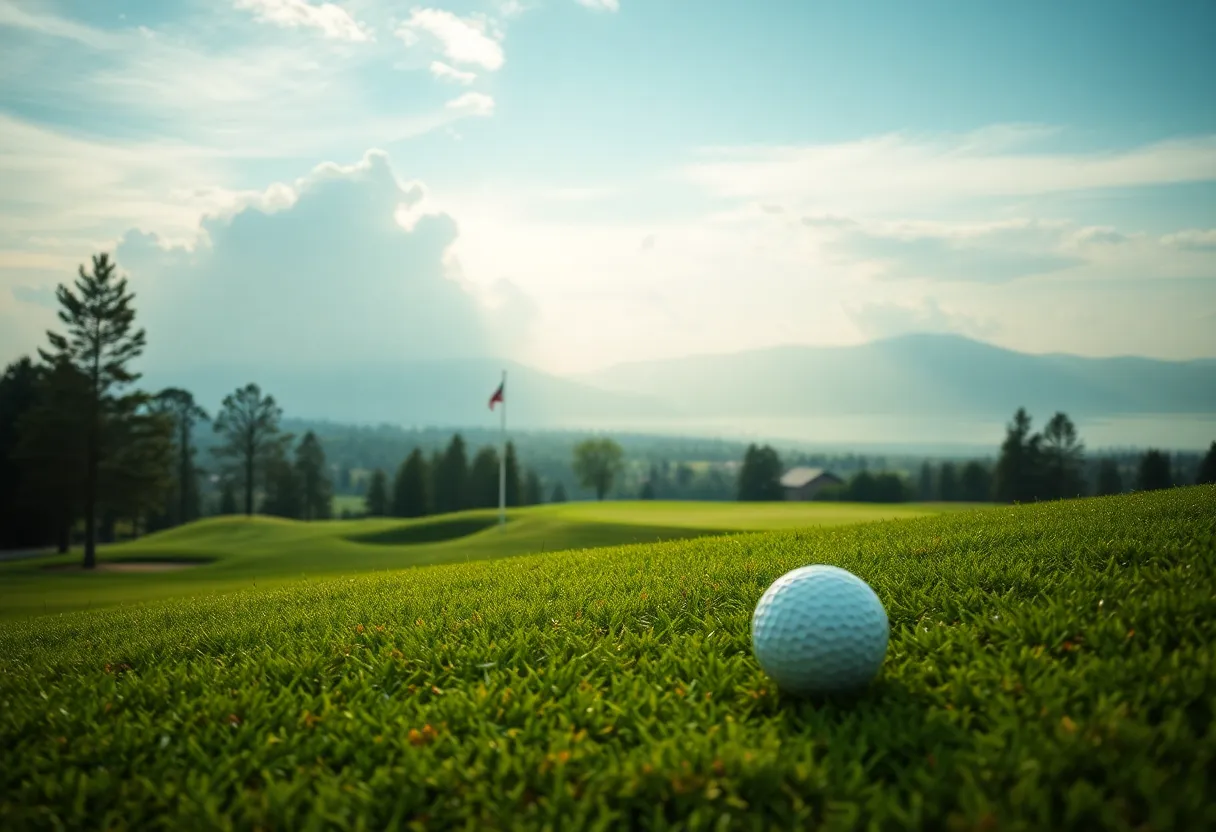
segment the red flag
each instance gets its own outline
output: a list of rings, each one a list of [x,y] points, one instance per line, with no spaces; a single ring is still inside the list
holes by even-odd
[[[505,404],[504,389],[505,382],[500,384],[498,388],[489,401],[489,408],[493,411],[495,403],[504,402]]]

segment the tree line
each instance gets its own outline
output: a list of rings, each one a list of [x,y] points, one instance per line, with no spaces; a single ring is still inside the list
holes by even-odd
[[[281,409],[252,382],[224,398],[213,421],[188,390],[172,386],[153,393],[135,387],[141,376],[131,368],[147,347],[146,332],[135,326],[134,296],[105,253],[93,257],[91,271],[81,266],[73,286],[59,285],[56,293],[62,330],[47,332],[48,347],[37,349],[38,361],[26,355],[9,365],[0,378],[0,548],[30,548],[54,545],[65,553],[77,525],[83,525],[84,566],[93,567],[97,543],[114,541],[120,520],[136,533],[166,528],[196,519],[203,514],[200,480],[208,471],[196,461],[195,431],[209,423],[221,441],[213,450],[222,512],[266,513],[309,519],[328,517],[332,500],[323,449],[313,432],[298,439],[280,429]]]
[[[372,471],[364,502],[366,516],[388,516],[410,518],[480,508],[493,508],[499,506],[500,458],[498,449],[492,446],[481,447],[470,461],[466,443],[461,433],[456,433],[443,451],[433,452],[429,458],[417,447],[400,463],[391,479],[382,468]],[[505,479],[503,483],[505,506],[512,507],[540,504],[543,498],[540,477],[534,470],[522,472],[514,444],[507,441],[504,455]],[[551,502],[565,501],[564,489],[559,485],[554,490]]]
[[[1008,427],[994,466],[981,461],[922,463],[915,483],[899,472],[861,470],[842,485],[824,487],[814,499],[865,502],[900,502],[909,500],[1018,503],[1161,489],[1183,484],[1171,469],[1170,455],[1155,448],[1139,454],[1132,476],[1125,477],[1118,462],[1109,455],[1098,460],[1092,483],[1086,475],[1085,448],[1071,419],[1063,412],[1056,412],[1040,432],[1032,432],[1032,419],[1024,408],[1019,408]],[[784,496],[780,481],[784,469],[778,452],[771,447],[751,444],[745,453],[737,482],[737,499],[743,501],[781,500]],[[1216,442],[1211,444],[1200,464],[1194,484],[1216,484]]]

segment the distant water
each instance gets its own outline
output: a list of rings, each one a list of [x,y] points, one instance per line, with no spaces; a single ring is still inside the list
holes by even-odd
[[[893,451],[973,452],[985,449],[994,455],[1004,437],[1007,420],[951,420],[889,416],[858,416],[791,419],[620,420],[615,422],[602,420],[571,426],[579,429],[709,437],[749,441],[769,441],[811,446],[877,448]],[[1204,451],[1216,438],[1216,414],[1192,415],[1145,414],[1131,417],[1074,418],[1081,440],[1091,450],[1153,447],[1167,450]],[[1034,414],[1033,430],[1041,429],[1051,414]]]

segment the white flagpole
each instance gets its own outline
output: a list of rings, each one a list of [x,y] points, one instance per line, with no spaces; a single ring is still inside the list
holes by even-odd
[[[502,377],[502,391],[503,389],[501,420],[499,495],[499,521],[500,529],[505,523],[505,501],[506,471],[505,467],[506,459],[506,394],[505,390],[506,374],[504,369]]]

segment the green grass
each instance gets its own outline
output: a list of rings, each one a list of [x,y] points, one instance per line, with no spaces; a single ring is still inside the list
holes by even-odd
[[[858,505],[823,503],[759,504],[674,502],[668,503],[617,502],[601,504],[571,503],[511,510],[507,526],[499,530],[496,511],[476,511],[417,520],[371,519],[306,523],[263,517],[214,518],[100,550],[99,561],[205,559],[207,565],[170,573],[114,573],[48,572],[44,567],[78,563],[81,555],[0,564],[0,620],[141,602],[162,598],[223,592],[254,586],[265,587],[318,576],[349,575],[439,563],[462,562],[547,551],[608,546],[711,535],[731,531],[840,524],[927,514],[945,510],[944,505]]]
[[[390,572],[117,609],[36,618],[0,624],[0,813],[6,828],[246,828],[689,829],[1198,830],[1216,827],[1216,487],[1197,487],[1139,495],[956,513],[914,520],[698,539]],[[750,652],[748,620],[768,583],[792,567],[814,562],[837,564],[869,581],[885,604],[893,627],[886,665],[873,687],[853,698],[802,701],[784,696],[761,673]],[[244,531],[255,548],[267,524],[250,524]]]

